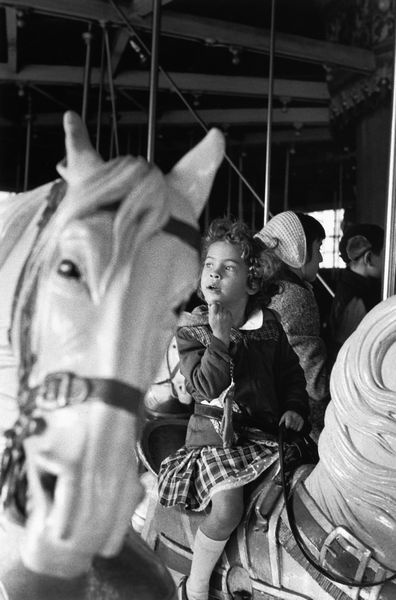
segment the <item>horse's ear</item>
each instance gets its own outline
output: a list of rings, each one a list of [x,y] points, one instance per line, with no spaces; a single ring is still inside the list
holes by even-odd
[[[225,143],[224,135],[217,129],[213,128],[207,134],[204,139],[191,150],[178,162],[167,176],[168,181],[171,186],[177,189],[178,192],[190,200],[196,217],[199,217],[202,211],[210,192],[216,172],[224,157]]]
[[[103,163],[103,160],[93,147],[90,141],[89,135],[86,127],[79,115],[72,111],[67,111],[64,116],[63,123],[65,135],[66,159],[57,165],[57,169],[59,173],[65,180],[70,181],[76,180],[87,175],[87,171],[93,170]]]

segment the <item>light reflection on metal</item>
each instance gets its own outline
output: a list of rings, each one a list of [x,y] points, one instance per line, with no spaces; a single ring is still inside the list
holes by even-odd
[[[155,145],[156,115],[158,88],[159,64],[158,62],[160,30],[161,22],[161,0],[153,0],[153,14],[152,37],[151,54],[150,77],[149,113],[148,126],[147,158],[147,162],[154,163]]]
[[[105,56],[105,38],[104,27],[102,33],[101,53],[100,72],[100,77],[98,95],[97,121],[96,134],[96,150],[99,154],[100,150],[100,139],[101,129],[102,113],[103,91],[104,78]]]
[[[272,122],[273,89],[273,69],[275,45],[275,0],[272,0],[271,5],[271,19],[270,42],[269,65],[268,97],[267,106],[267,121],[266,144],[265,176],[264,203],[264,225],[267,223],[269,215],[270,187],[271,150]]]
[[[243,221],[244,217],[243,204],[243,188],[241,179],[239,179],[238,182],[238,219],[242,221]],[[238,167],[240,172],[242,173],[243,171],[243,166],[244,162],[245,154],[244,152],[241,152],[239,156],[239,163]]]
[[[289,200],[289,190],[290,168],[290,149],[288,146],[286,150],[285,169],[284,194],[283,210],[285,211],[288,210]]]
[[[90,80],[91,62],[91,42],[93,37],[91,32],[92,24],[89,22],[88,31],[83,33],[83,39],[86,45],[86,55],[84,73],[83,91],[82,110],[81,114],[83,122],[86,123],[88,100],[89,84]]]
[[[26,117],[26,138],[25,153],[24,176],[23,191],[26,191],[28,188],[29,175],[30,159],[31,141],[32,125],[32,107],[31,94],[29,90],[28,95],[28,111]]]
[[[389,163],[387,202],[386,218],[384,252],[384,266],[382,292],[382,299],[384,300],[391,296],[395,293],[395,276],[396,254],[395,237],[396,233],[395,210],[395,184],[396,136],[396,35],[394,35],[393,75],[392,107]]]
[[[115,151],[117,156],[119,156],[119,146],[117,124],[117,118],[115,102],[115,94],[113,78],[112,74],[111,55],[108,31],[106,27],[103,28],[104,34],[105,45],[107,60],[108,84],[109,85],[110,95],[112,110],[112,141],[114,138]]]

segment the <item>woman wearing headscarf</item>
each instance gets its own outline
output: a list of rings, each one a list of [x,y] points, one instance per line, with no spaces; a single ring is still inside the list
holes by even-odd
[[[282,264],[282,271],[280,293],[272,298],[270,307],[278,313],[290,344],[298,356],[305,375],[309,397],[313,437],[317,438],[323,426],[324,412],[329,400],[329,376],[326,347],[320,335],[320,321],[319,310],[311,285],[317,275],[322,257],[320,250],[322,242],[325,237],[325,232],[321,224],[311,216],[299,212],[285,211],[273,217],[255,236],[265,248],[271,248]]]

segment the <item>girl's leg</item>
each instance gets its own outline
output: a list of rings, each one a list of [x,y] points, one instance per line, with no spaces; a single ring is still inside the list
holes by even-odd
[[[209,580],[215,565],[220,557],[228,539],[232,532],[238,525],[242,517],[244,508],[243,497],[243,487],[219,492],[213,495],[211,510],[201,525],[197,532],[194,543],[192,564],[190,573],[187,583],[187,590],[188,600],[208,600]]]

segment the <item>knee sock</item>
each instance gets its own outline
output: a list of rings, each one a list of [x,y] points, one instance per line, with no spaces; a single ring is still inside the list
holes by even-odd
[[[194,542],[192,564],[190,574],[187,581],[187,595],[189,600],[208,600],[209,584],[210,577],[215,566],[222,553],[228,539],[218,541],[208,537],[198,528]]]

